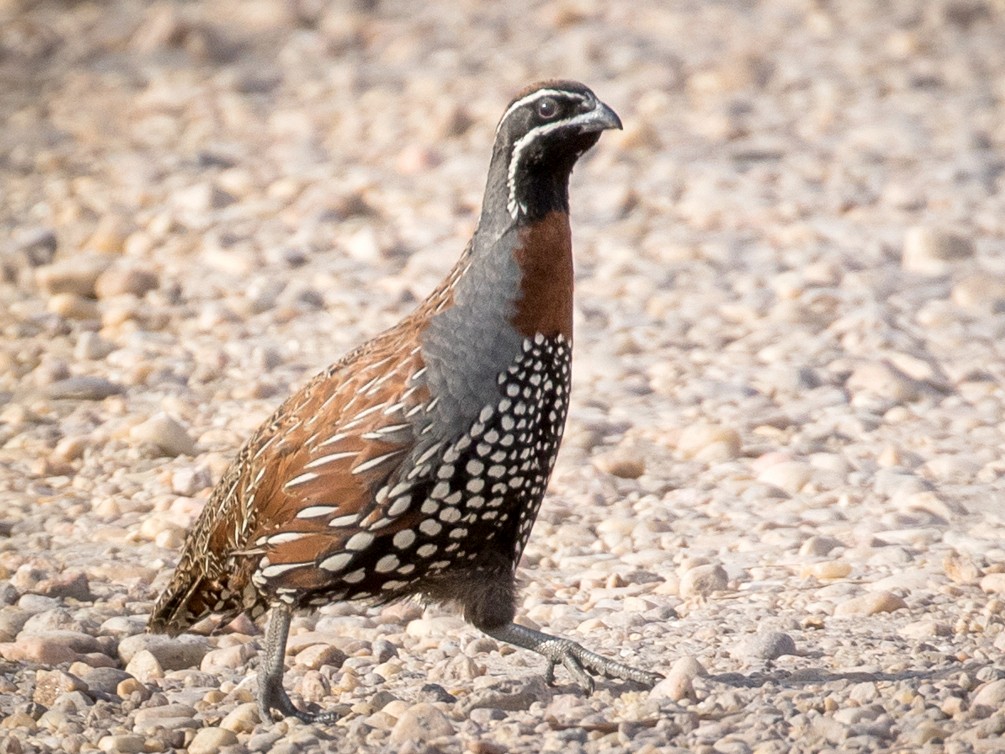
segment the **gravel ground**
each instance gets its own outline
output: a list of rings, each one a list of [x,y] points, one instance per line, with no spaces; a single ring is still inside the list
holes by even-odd
[[[1005,59],[1005,5],[1000,0],[772,1],[348,2],[255,0],[56,2],[0,2],[0,594],[0,754],[35,752],[544,752],[988,752],[1005,750]],[[286,682],[298,699],[345,712],[336,726],[262,725],[252,704],[260,631],[245,621],[221,636],[150,637],[141,632],[155,595],[167,579],[185,530],[241,441],[294,385],[408,311],[453,263],[474,227],[495,123],[509,97],[526,83],[555,74],[584,80],[623,116],[625,132],[606,135],[573,178],[578,273],[576,380],[566,444],[523,564],[523,619],[668,675],[652,692],[608,682],[586,699],[564,677],[545,687],[539,658],[489,641],[451,615],[404,604],[377,610],[338,604],[295,621]]]

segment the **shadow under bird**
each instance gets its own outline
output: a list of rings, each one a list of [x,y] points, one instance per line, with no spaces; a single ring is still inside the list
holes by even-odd
[[[271,610],[259,680],[258,703],[264,721],[275,712],[307,721],[330,721],[333,717],[297,709],[283,688],[284,656],[293,612],[344,600],[389,601],[411,596],[459,606],[465,619],[492,638],[540,653],[548,659],[547,680],[561,664],[588,693],[594,689],[594,674],[651,685],[661,676],[596,654],[575,642],[515,624],[515,572],[549,481],[564,428],[570,395],[574,281],[567,183],[576,160],[597,143],[603,130],[621,128],[620,118],[587,87],[573,81],[548,81],[527,87],[508,106],[498,124],[479,224],[463,255],[446,278],[412,314],[339,360],[284,402],[244,445],[189,533],[178,566],[149,619],[149,631],[177,634],[213,613],[227,621],[245,612],[254,619]]]

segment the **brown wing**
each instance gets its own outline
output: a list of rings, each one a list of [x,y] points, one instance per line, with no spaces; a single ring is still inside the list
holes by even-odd
[[[150,620],[150,630],[177,633],[212,612],[231,618],[245,609],[260,614],[267,607],[261,592],[281,595],[292,590],[320,590],[346,572],[337,566],[352,562],[339,553],[354,552],[373,539],[374,532],[403,512],[401,499],[395,474],[409,455],[422,452],[421,427],[430,396],[422,378],[423,366],[412,333],[397,327],[352,353],[288,399],[250,439],[221,480],[188,537],[172,581],[157,602]]]

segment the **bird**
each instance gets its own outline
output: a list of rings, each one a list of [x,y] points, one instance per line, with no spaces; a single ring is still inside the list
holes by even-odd
[[[608,129],[622,129],[620,117],[582,82],[550,79],[524,88],[506,107],[496,129],[481,211],[475,232],[454,267],[428,297],[398,323],[345,355],[282,403],[241,448],[188,533],[179,560],[148,621],[149,631],[177,635],[208,616],[219,616],[221,625],[243,614],[255,620],[269,612],[263,657],[259,665],[257,703],[263,723],[277,715],[309,722],[331,722],[334,714],[309,712],[294,705],[283,686],[285,648],[293,614],[332,603],[359,600],[375,605],[410,597],[459,609],[466,621],[490,637],[544,655],[549,684],[560,664],[587,694],[595,691],[594,675],[651,686],[662,676],[589,651],[579,643],[516,623],[516,570],[547,488],[562,437],[570,400],[573,310],[573,268],[568,183],[575,163]]]

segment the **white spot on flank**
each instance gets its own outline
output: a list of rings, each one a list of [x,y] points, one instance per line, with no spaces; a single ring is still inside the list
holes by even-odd
[[[375,567],[376,570],[381,573],[386,573],[395,569],[400,563],[399,558],[392,553],[381,558],[377,563]]]
[[[374,536],[372,534],[365,532],[359,532],[354,535],[346,542],[345,547],[347,550],[362,551],[371,545],[374,540]]]
[[[334,528],[345,527],[356,523],[359,517],[358,514],[351,514],[337,517],[329,521],[328,526]]]
[[[354,555],[347,553],[338,553],[338,554],[328,557],[319,564],[320,568],[330,571],[338,571],[343,569],[352,559]]]
[[[439,519],[447,523],[453,523],[459,521],[461,517],[460,511],[456,508],[452,507],[448,507],[441,510],[439,514]]]
[[[408,529],[403,529],[395,534],[392,541],[395,547],[399,549],[404,549],[409,547],[414,543],[416,536],[412,530]]]
[[[353,584],[361,581],[365,578],[366,574],[365,569],[359,569],[343,576],[343,581]]]
[[[431,519],[427,519],[420,523],[419,530],[423,533],[430,536],[435,536],[442,530],[442,526],[438,522]]]
[[[438,549],[437,545],[433,544],[424,544],[417,548],[416,553],[419,557],[426,558],[432,556]]]

